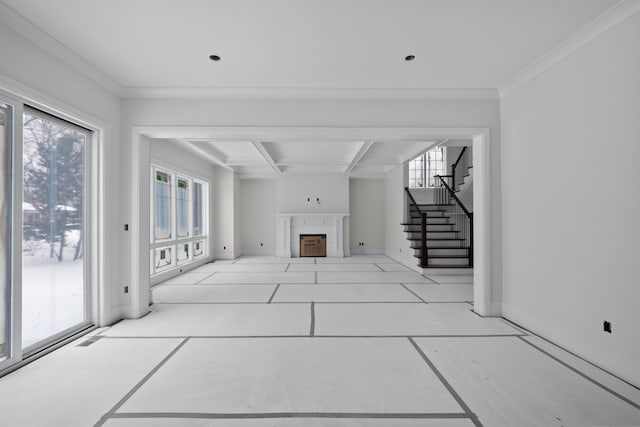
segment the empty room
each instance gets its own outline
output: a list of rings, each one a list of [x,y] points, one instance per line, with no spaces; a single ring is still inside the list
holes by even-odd
[[[569,426],[640,426],[640,273],[638,261],[640,194],[635,187],[640,148],[640,0],[188,0],[86,1],[0,0],[0,272],[0,426],[374,427]]]

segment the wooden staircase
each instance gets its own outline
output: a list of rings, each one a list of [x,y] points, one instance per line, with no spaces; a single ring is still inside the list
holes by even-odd
[[[445,205],[427,204],[410,204],[408,217],[409,221],[401,224],[407,234],[407,240],[411,241],[411,246],[414,251],[414,256],[420,260],[419,267],[424,268],[472,268],[472,260],[470,256],[471,248],[466,245],[466,239],[460,236],[460,231],[452,220],[452,204]],[[426,259],[427,263],[423,265],[422,258],[422,212],[427,213],[426,220],[426,245],[428,255]]]

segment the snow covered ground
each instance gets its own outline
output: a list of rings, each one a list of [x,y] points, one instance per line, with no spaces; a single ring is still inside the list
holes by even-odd
[[[23,241],[23,287],[22,334],[23,348],[80,323],[84,321],[85,315],[84,275],[83,258],[74,261],[75,248],[78,243],[79,231],[66,232],[66,243],[63,253],[63,261],[58,261],[56,257],[50,259],[50,245],[45,241]]]

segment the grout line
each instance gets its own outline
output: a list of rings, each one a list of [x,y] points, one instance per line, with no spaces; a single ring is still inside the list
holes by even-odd
[[[114,407],[101,417],[99,421],[95,425],[95,427],[103,426],[108,419],[114,415],[116,411],[140,389],[153,375],[187,343],[191,338],[187,337],[179,344],[139,382],[119,401],[118,401]]]
[[[406,286],[405,284],[401,283],[400,284],[401,286],[416,297],[421,301],[426,304],[428,304],[428,302],[421,297]]]
[[[207,279],[212,276],[216,274],[217,272],[218,271],[214,272],[213,272],[204,278],[194,283],[193,285],[196,285]]]
[[[315,302],[311,302],[311,320],[310,333],[310,337],[314,337],[315,333]]]
[[[315,332],[313,338],[351,339],[355,338],[360,339],[376,339],[419,338],[485,338],[526,337],[529,335],[515,334],[481,334],[473,335],[468,334],[430,335],[335,335],[316,335]],[[309,335],[228,335],[208,336],[204,335],[200,336],[196,335],[192,336],[103,336],[107,339],[183,339],[187,338],[196,339],[258,339],[309,338]]]
[[[284,272],[288,272],[289,268],[291,267],[291,263],[288,263],[286,268],[285,268]]]
[[[318,284],[318,272],[316,271],[314,271],[314,284]]]
[[[464,413],[355,413],[331,412],[279,412],[257,413],[194,413],[172,412],[159,412],[155,413],[141,412],[116,413],[110,418],[117,419],[228,419],[259,419],[294,418],[299,419],[303,418],[364,419],[467,419],[471,417],[468,414]]]
[[[427,279],[431,282],[433,283],[431,284],[442,285],[438,282],[437,282],[429,277],[424,275],[421,276]]]
[[[616,397],[635,408],[640,410],[640,405],[601,383],[575,368],[543,349],[532,343],[520,336],[518,338],[525,343],[538,350],[542,353],[549,357],[585,379]]]
[[[522,332],[523,334],[527,335],[531,332],[508,320],[503,317],[501,317],[501,320],[506,324],[509,326],[514,328]]]
[[[412,337],[407,338],[409,341],[422,358],[428,365],[456,401],[471,420],[476,427],[482,427],[482,424],[477,417],[471,410],[469,407],[442,374],[424,352],[418,345]]]
[[[267,303],[267,304],[271,304],[272,301],[274,297],[280,286],[279,282],[275,287],[273,292],[270,297]]]
[[[579,359],[597,369],[615,378],[631,387],[635,389],[640,389],[639,387],[620,377],[608,371],[584,358],[572,352],[549,340],[527,329],[504,317],[501,317],[501,319],[520,330],[524,332],[522,336],[530,336],[539,338],[571,355]]]
[[[372,264],[377,267],[379,269],[384,272],[386,272],[385,270],[381,268],[378,264],[374,263]]]
[[[470,310],[468,310],[477,316],[483,319],[487,318],[486,317],[479,314],[473,310],[473,308]],[[488,315],[487,317],[489,317]]]

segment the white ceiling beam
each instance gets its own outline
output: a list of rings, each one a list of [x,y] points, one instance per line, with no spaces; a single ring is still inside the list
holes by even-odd
[[[360,146],[359,150],[351,160],[349,164],[346,168],[344,172],[348,174],[352,172],[355,167],[369,150],[373,146],[374,142],[372,141],[364,141]]]
[[[185,148],[200,157],[214,164],[230,170],[235,170],[234,168],[228,165],[220,158],[209,150],[206,149],[207,146],[202,143],[195,143],[186,141],[179,139],[169,139],[169,141],[180,146],[181,147]]]
[[[268,151],[260,141],[251,141],[253,146],[259,154],[263,157],[265,161],[272,169],[276,174],[281,174],[282,170],[278,166]]]

